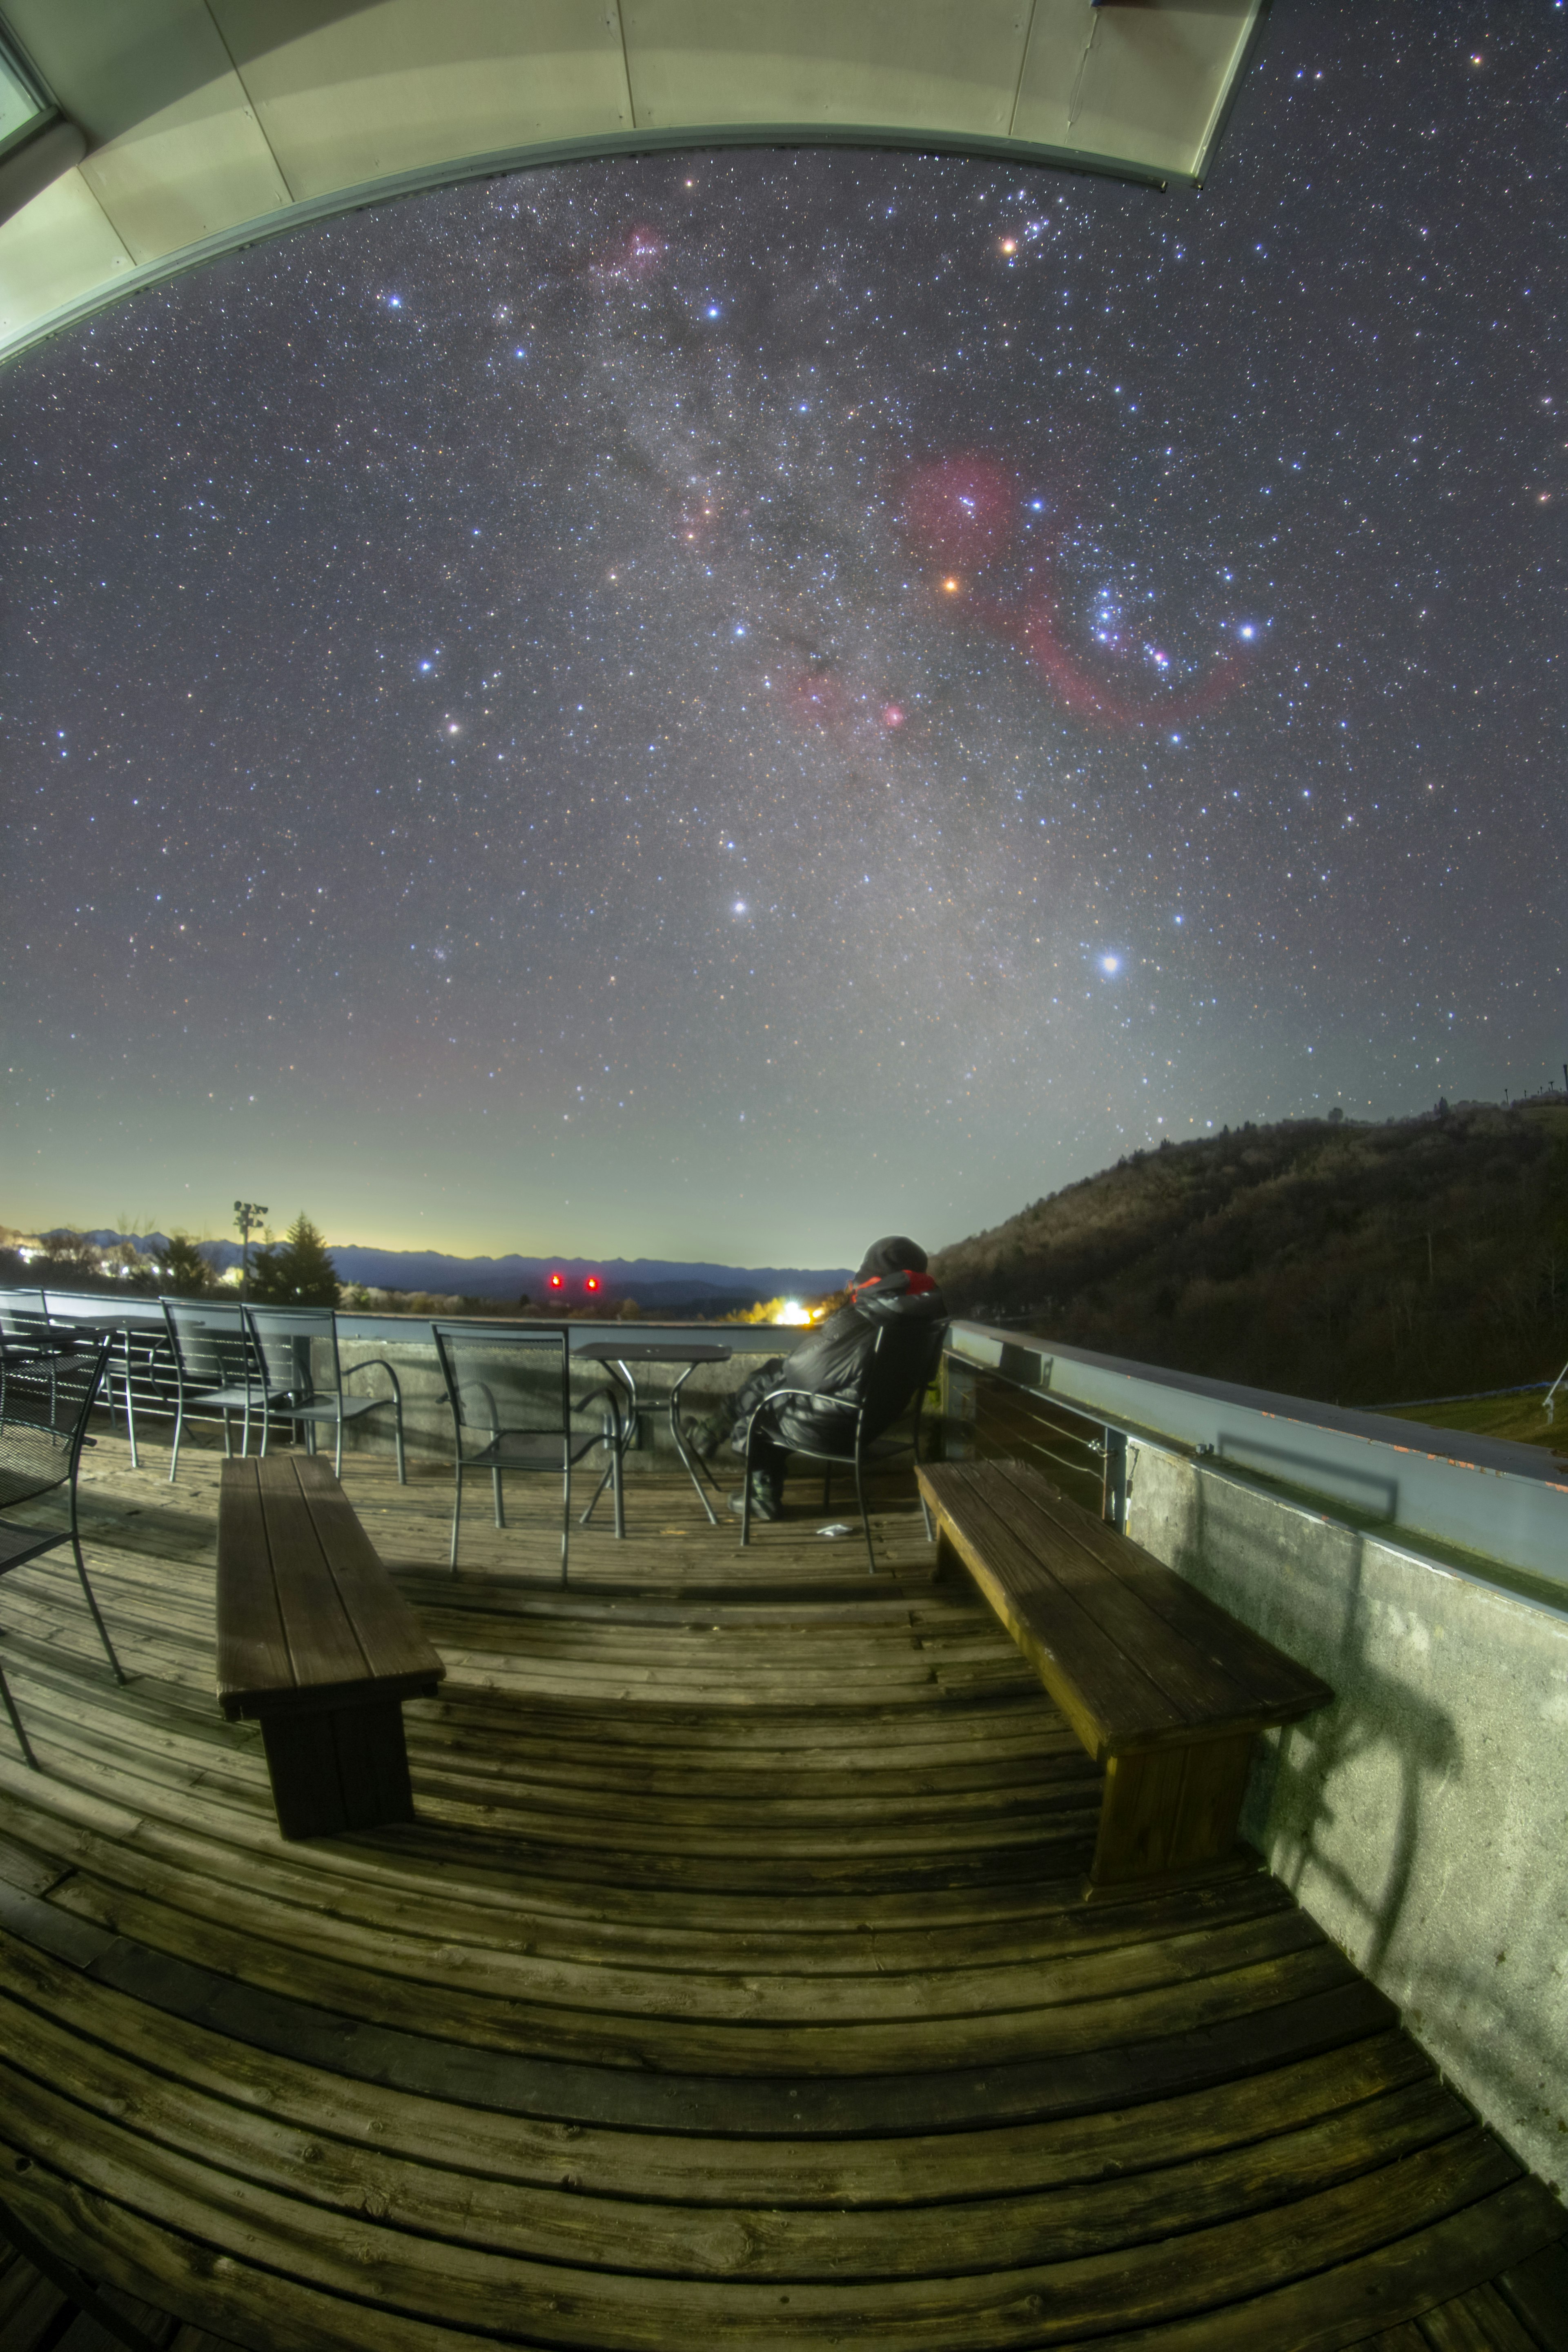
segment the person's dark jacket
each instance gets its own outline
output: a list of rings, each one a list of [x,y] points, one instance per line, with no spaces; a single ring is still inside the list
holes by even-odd
[[[813,1402],[789,1398],[774,1409],[779,1441],[788,1448],[810,1447],[816,1443],[846,1448],[853,1443],[856,1419],[864,1396],[868,1401],[866,1437],[876,1437],[892,1423],[935,1372],[948,1312],[941,1291],[929,1274],[898,1270],[857,1286],[849,1302],[805,1336],[783,1364],[769,1387],[811,1390]]]

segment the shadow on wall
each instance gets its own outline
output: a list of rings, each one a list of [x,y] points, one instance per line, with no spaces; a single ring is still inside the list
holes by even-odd
[[[1460,1776],[1464,1749],[1448,1713],[1379,1666],[1370,1655],[1368,1612],[1363,1604],[1366,1540],[1351,1530],[1335,1530],[1345,1556],[1337,1584],[1338,1625],[1319,1620],[1311,1665],[1336,1692],[1335,1704],[1268,1738],[1258,1761],[1244,1811],[1244,1833],[1268,1849],[1272,1871],[1299,1895],[1310,1866],[1332,1885],[1346,1911],[1363,1924],[1365,1936],[1355,1938],[1360,1966],[1375,1979],[1383,1969],[1406,1903],[1421,1841],[1424,1796]],[[1383,1826],[1369,1843],[1358,1819],[1347,1842],[1341,1815],[1347,1803],[1362,1811],[1369,1781],[1380,1791]],[[1205,1546],[1205,1483],[1200,1480],[1193,1537],[1201,1556]]]
[[[1261,1741],[1242,1827],[1308,1911],[1399,2007],[1425,2048],[1529,2166],[1557,2187],[1568,2186],[1568,2085],[1561,2059],[1568,2036],[1568,1616],[1331,1520],[1227,1475],[1150,1449],[1137,1458],[1129,1531],[1219,1603],[1323,1678],[1337,1694],[1331,1707]]]

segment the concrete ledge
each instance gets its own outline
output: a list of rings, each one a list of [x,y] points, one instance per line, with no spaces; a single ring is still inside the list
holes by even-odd
[[[1339,1694],[1334,1706],[1264,1741],[1243,1816],[1243,1832],[1357,1966],[1402,2009],[1406,2023],[1453,2082],[1531,2168],[1562,2193],[1568,2189],[1568,1615],[1350,1528],[1205,1466],[1144,1444],[1134,1458],[1127,1531],[1222,1605],[1322,1676]]]

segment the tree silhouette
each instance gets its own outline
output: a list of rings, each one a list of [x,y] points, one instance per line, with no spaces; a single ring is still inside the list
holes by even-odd
[[[156,1254],[154,1261],[160,1287],[170,1295],[185,1297],[198,1297],[211,1293],[216,1287],[215,1272],[190,1234],[178,1231],[170,1236],[165,1246]]]
[[[252,1264],[247,1295],[258,1304],[336,1306],[340,1296],[334,1264],[326,1247],[322,1234],[301,1211],[282,1243],[258,1250]]]

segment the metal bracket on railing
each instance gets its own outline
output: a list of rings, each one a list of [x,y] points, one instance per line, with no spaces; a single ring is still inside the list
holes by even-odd
[[[1125,1531],[1128,1486],[1127,1460],[1127,1436],[1123,1431],[1106,1425],[1103,1444],[1102,1517],[1118,1531]]]

